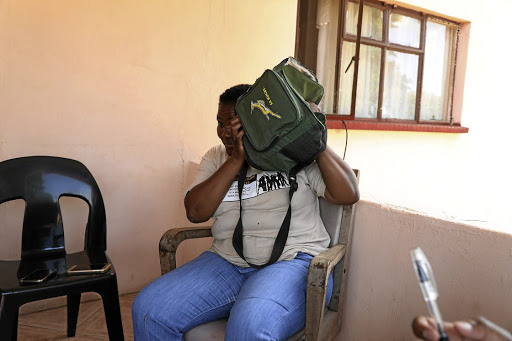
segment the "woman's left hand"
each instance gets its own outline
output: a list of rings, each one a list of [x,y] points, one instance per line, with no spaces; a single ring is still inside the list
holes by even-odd
[[[325,151],[320,154],[316,160],[322,174],[326,187],[324,196],[329,201],[339,205],[346,204],[353,204],[359,200],[359,191],[356,177],[351,167],[343,160],[327,145]],[[309,104],[312,111],[317,112],[321,112],[321,109],[313,102],[308,101]]]

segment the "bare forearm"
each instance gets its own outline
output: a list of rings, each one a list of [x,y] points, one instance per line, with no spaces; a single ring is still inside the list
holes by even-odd
[[[322,154],[320,154],[316,161],[319,167],[326,185],[325,198],[332,202],[338,204],[353,204],[359,200],[359,191],[355,175],[351,167],[343,160],[328,146]]]

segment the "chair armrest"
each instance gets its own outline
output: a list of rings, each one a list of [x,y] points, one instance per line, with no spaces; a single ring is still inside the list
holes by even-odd
[[[318,340],[321,325],[322,327],[322,319],[324,315],[326,291],[328,282],[329,275],[334,267],[344,256],[346,252],[347,246],[343,244],[338,244],[321,253],[313,258],[310,264],[308,273],[306,299],[306,317],[305,336],[306,340]]]
[[[212,235],[210,226],[193,226],[191,227],[175,228],[167,230],[161,237],[159,245],[159,252],[161,272],[162,275],[176,268],[176,251],[180,243],[185,240],[198,238],[211,237]]]

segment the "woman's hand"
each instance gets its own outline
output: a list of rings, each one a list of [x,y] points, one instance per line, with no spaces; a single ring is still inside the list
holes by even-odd
[[[322,111],[318,106],[317,104],[311,101],[307,101],[309,104],[310,105],[310,109],[314,112],[322,112]]]
[[[234,146],[233,147],[233,151],[230,158],[233,158],[241,164],[245,161],[245,151],[243,146],[242,137],[244,136],[244,132],[239,116],[235,116],[230,122],[231,132]]]
[[[340,205],[355,204],[359,199],[359,192],[356,175],[350,166],[343,160],[327,145],[325,151],[318,156],[316,161],[322,174],[326,187],[324,195],[326,199],[333,203]]]
[[[500,327],[481,317],[476,321],[466,321],[444,322],[444,327],[450,341],[508,341],[512,340],[511,334]],[[439,335],[436,322],[433,318],[424,316],[418,316],[413,321],[412,326],[414,334],[422,340],[436,341],[439,340]]]
[[[211,218],[222,201],[228,190],[237,176],[245,160],[245,153],[242,142],[242,138],[244,133],[239,117],[234,115],[234,104],[220,106],[218,118],[219,124],[217,129],[218,135],[226,147],[226,151],[229,157],[211,177],[197,185],[188,192],[184,200],[187,217],[191,222],[197,223],[206,221]]]

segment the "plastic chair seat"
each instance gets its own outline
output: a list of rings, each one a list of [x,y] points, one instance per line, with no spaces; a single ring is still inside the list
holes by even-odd
[[[67,275],[66,271],[69,266],[76,264],[86,264],[90,263],[86,250],[80,252],[66,255],[64,259],[57,259],[49,261],[55,265],[50,267],[57,269],[57,273],[44,282],[37,285],[38,288],[50,288],[62,286],[65,287],[70,287],[74,285],[82,285],[86,282],[96,282],[102,280],[106,277],[115,276],[115,269],[112,267],[109,271],[104,274],[86,275]],[[16,277],[10,276],[0,276],[0,293],[12,293],[33,291],[36,286],[31,284],[20,285],[19,281]],[[22,267],[26,268],[28,273],[32,269],[45,268],[49,268],[48,266],[40,262],[26,263],[19,260],[11,261],[0,261],[0,269],[10,273],[16,273]],[[27,273],[20,273],[18,277],[24,277]],[[111,262],[108,258],[105,262]]]

